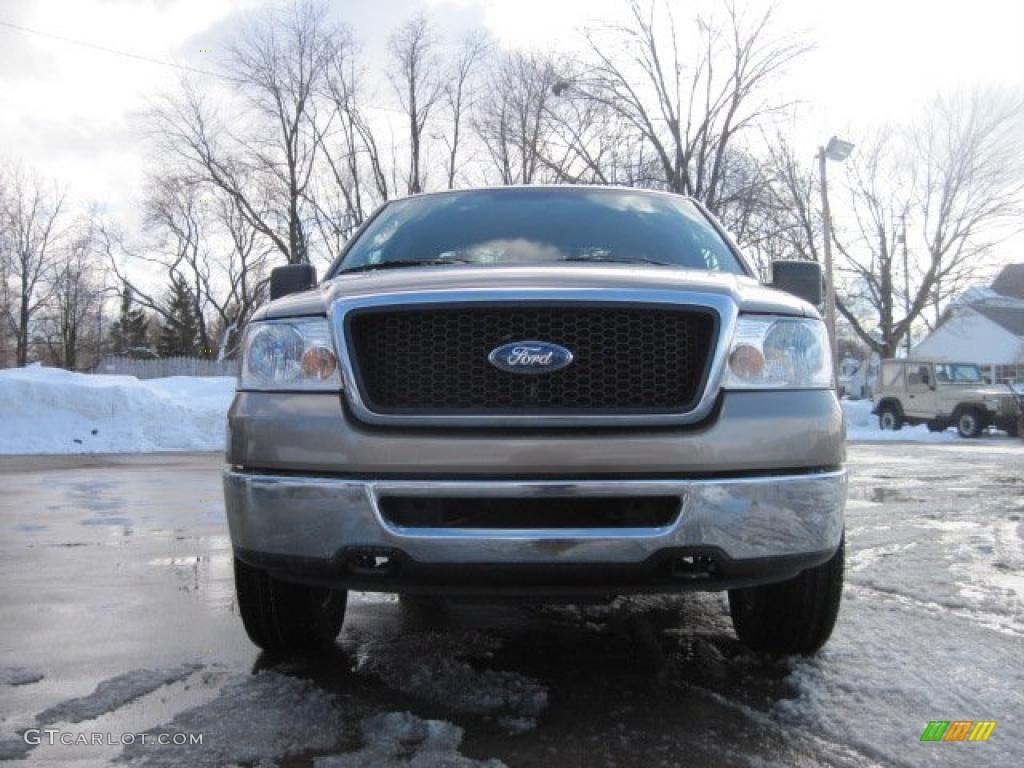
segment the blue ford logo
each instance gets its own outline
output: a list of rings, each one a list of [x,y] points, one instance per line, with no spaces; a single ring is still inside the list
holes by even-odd
[[[512,373],[521,373],[532,374],[553,372],[567,367],[573,360],[573,355],[570,350],[552,343],[531,340],[507,343],[493,349],[487,357],[490,363],[501,370]]]

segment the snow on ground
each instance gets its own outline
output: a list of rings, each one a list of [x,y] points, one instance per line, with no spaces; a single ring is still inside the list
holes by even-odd
[[[225,685],[214,700],[180,712],[168,723],[151,729],[153,733],[177,734],[202,734],[202,744],[164,745],[136,743],[126,747],[119,760],[148,768],[176,767],[209,768],[239,764],[260,764],[306,753],[324,752],[339,747],[346,734],[344,713],[336,697],[306,680],[300,680],[272,671],[263,671],[254,675],[241,677]]]
[[[37,724],[48,725],[59,723],[75,723],[94,719],[150,693],[165,685],[184,680],[202,667],[198,664],[188,663],[165,669],[142,669],[132,671],[105,681],[98,685],[94,692],[85,696],[64,701],[39,713],[36,717]]]
[[[878,418],[871,413],[873,403],[869,400],[843,400],[842,405],[847,421],[847,439],[852,442],[863,441],[901,441],[924,442],[946,442],[960,439],[954,430],[949,429],[936,433],[931,432],[923,425],[903,428],[898,431],[882,431],[878,425]]]
[[[38,366],[0,371],[0,454],[58,454],[220,450],[224,448],[225,418],[235,388],[235,379],[228,377],[209,378],[177,377],[141,381],[131,376],[89,375]]]
[[[44,674],[41,670],[15,666],[13,667],[0,667],[0,684],[4,685],[17,686],[26,685],[38,682],[44,678]]]
[[[315,758],[314,768],[364,768],[369,765],[378,768],[438,768],[504,768],[505,764],[497,760],[478,761],[463,756],[458,752],[464,730],[446,721],[424,720],[408,712],[392,712],[373,715],[364,719],[361,725],[364,747],[358,751],[346,754]]]
[[[442,703],[454,713],[497,717],[500,725],[510,732],[523,732],[535,726],[535,719],[547,706],[547,689],[537,681],[514,672],[474,667],[469,660],[489,659],[501,646],[501,640],[474,632],[456,633],[425,632],[406,636],[387,642],[369,642],[360,649],[356,667],[358,672],[374,676],[390,687],[435,703]]]

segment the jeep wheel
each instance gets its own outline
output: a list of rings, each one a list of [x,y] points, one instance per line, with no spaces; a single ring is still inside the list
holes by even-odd
[[[961,437],[968,438],[975,438],[981,435],[986,427],[986,423],[976,409],[967,408],[961,411],[957,419],[957,430]]]
[[[821,648],[831,635],[839,610],[843,580],[845,540],[841,540],[839,547],[831,559],[822,565],[808,569],[788,581],[760,586],[729,590],[730,613],[736,634],[742,642],[753,650],[790,654],[796,653],[809,654]]]
[[[901,413],[895,406],[887,405],[881,408],[878,413],[879,423],[880,429],[884,431],[897,431],[901,429],[903,425],[903,418]]]
[[[264,650],[275,653],[301,652],[329,646],[334,642],[342,626],[347,600],[347,591],[306,586],[282,581],[271,576],[264,571],[245,564],[236,557],[234,561],[236,592],[243,624],[251,641]]]

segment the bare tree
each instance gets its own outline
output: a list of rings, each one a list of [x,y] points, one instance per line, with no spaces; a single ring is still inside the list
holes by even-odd
[[[267,299],[269,276],[268,262],[269,250],[250,226],[234,200],[229,198],[218,200],[215,214],[220,236],[227,239],[230,245],[214,263],[203,284],[205,297],[214,314],[213,326],[217,329],[217,359],[222,360],[236,356],[242,331],[254,313]]]
[[[351,234],[363,221],[370,210],[390,197],[393,191],[385,171],[385,161],[377,135],[367,113],[368,100],[359,59],[359,49],[349,33],[341,29],[335,37],[327,76],[324,85],[323,99],[330,111],[322,125],[313,124],[325,170],[315,178],[308,195],[321,241],[332,260],[337,257]]]
[[[96,262],[93,235],[87,224],[82,225],[54,264],[51,295],[47,305],[41,310],[37,334],[47,349],[54,364],[73,371],[81,367],[83,356],[91,348],[94,359],[98,356],[102,335],[101,325],[104,300],[108,292],[104,271]]]
[[[550,116],[550,105],[555,96],[555,86],[562,81],[562,67],[555,57],[543,54],[515,51],[507,54],[497,63],[487,84],[488,97],[479,102],[475,124],[476,130],[503,184],[528,184],[538,182],[552,164],[553,151],[548,145],[554,130]],[[556,168],[550,175],[556,179],[560,176]]]
[[[411,195],[423,191],[422,169],[423,139],[427,123],[443,92],[438,53],[438,44],[427,17],[420,14],[401,25],[390,39],[390,52],[397,70],[390,78],[408,122],[409,150],[409,166],[407,180],[407,190]]]
[[[586,75],[573,84],[575,88],[619,115],[651,150],[657,162],[649,168],[657,173],[644,182],[701,199],[715,214],[723,214],[725,208],[748,198],[745,192],[732,200],[728,183],[742,154],[736,151],[742,136],[791,105],[769,99],[767,91],[788,65],[808,50],[808,45],[794,37],[775,33],[772,7],[755,16],[739,11],[734,0],[726,0],[722,17],[697,18],[697,36],[692,44],[683,42],[669,3],[631,1],[629,23],[588,31],[590,65]]]
[[[66,204],[66,192],[55,185],[47,186],[18,167],[10,175],[0,211],[0,235],[6,240],[2,252],[3,264],[0,285],[0,307],[5,325],[15,340],[15,361],[18,366],[26,366],[33,322],[36,315],[49,300],[54,289],[53,278],[56,254],[68,235]]]
[[[477,31],[466,36],[455,58],[450,72],[442,88],[447,120],[447,130],[441,132],[439,138],[445,149],[445,172],[448,189],[454,189],[460,165],[460,152],[463,148],[467,116],[471,113],[477,96],[477,84],[473,81],[490,48],[489,40],[483,32]]]
[[[207,98],[186,83],[178,95],[164,98],[152,114],[153,122],[160,145],[185,160],[191,173],[232,197],[249,224],[270,240],[291,264],[309,261],[308,204],[307,191],[316,161],[317,143],[310,125],[316,121],[316,95],[322,88],[330,61],[334,31],[327,22],[325,6],[316,0],[297,0],[292,4],[269,11],[252,23],[230,48],[226,75],[249,110],[243,115],[232,115],[233,128],[211,107]]]
[[[833,234],[837,257],[837,309],[859,339],[882,357],[893,356],[915,325],[924,324],[929,307],[937,312],[984,272],[986,251],[1000,239],[1020,230],[1024,207],[1024,164],[1014,144],[1024,103],[989,91],[936,99],[921,120],[906,127],[885,129],[861,141],[847,164],[848,216],[836,205]],[[818,182],[811,167],[800,162],[788,147],[775,154],[772,173],[774,240],[798,258],[819,259],[821,223],[817,200]]]
[[[232,356],[236,350],[240,331],[265,299],[269,256],[272,250],[250,223],[236,199],[181,177],[165,176],[151,180],[145,207],[145,223],[150,240],[142,247],[127,248],[122,239],[108,229],[102,229],[108,259],[120,282],[130,290],[136,303],[156,314],[166,323],[174,321],[164,297],[149,290],[129,276],[125,266],[133,262],[143,262],[160,268],[167,276],[167,283],[185,286],[191,300],[199,348],[207,355],[215,355],[220,359]]]

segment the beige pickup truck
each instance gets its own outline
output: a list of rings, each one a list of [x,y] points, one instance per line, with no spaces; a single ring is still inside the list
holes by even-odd
[[[874,412],[878,415],[880,428],[884,430],[899,430],[905,425],[926,424],[931,431],[940,431],[955,425],[960,435],[966,438],[978,437],[988,426],[994,426],[1015,436],[1019,435],[1020,398],[1010,387],[987,384],[977,364],[940,362],[922,359],[892,359],[883,361],[874,395]]]
[[[728,589],[731,618],[740,639],[754,649],[811,653],[828,640],[841,602],[846,481],[844,420],[834,387],[828,340],[820,314],[821,272],[812,262],[777,262],[771,285],[764,285],[708,212],[686,197],[643,190],[573,186],[460,190],[389,201],[363,226],[319,284],[309,264],[278,267],[271,277],[271,298],[247,328],[240,386],[230,411],[225,490],[240,614],[254,643],[281,652],[334,641],[344,616],[347,589],[408,593],[550,596]]]

